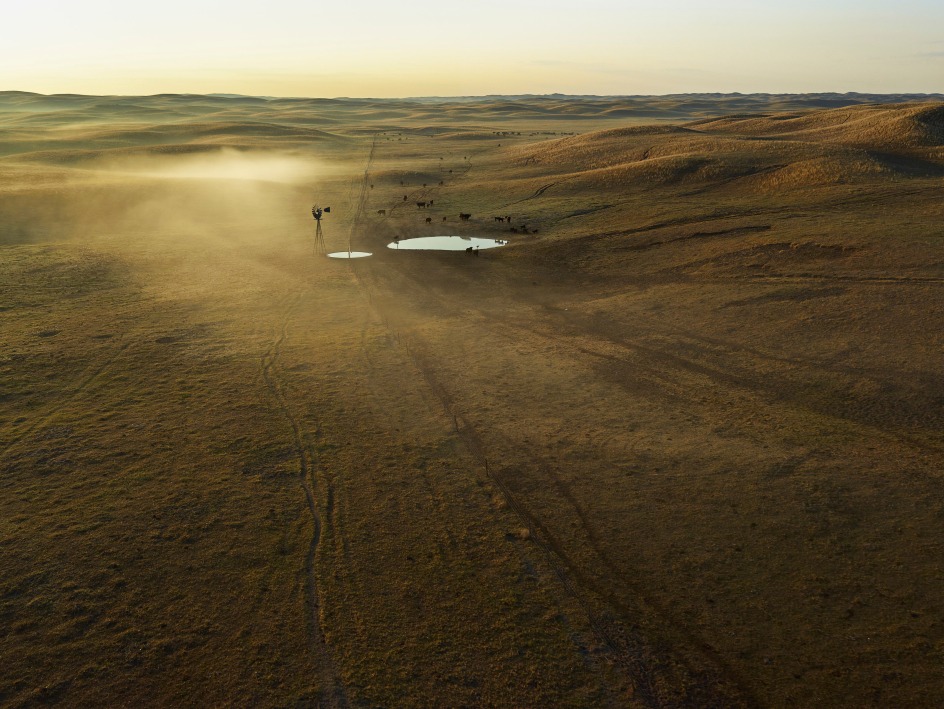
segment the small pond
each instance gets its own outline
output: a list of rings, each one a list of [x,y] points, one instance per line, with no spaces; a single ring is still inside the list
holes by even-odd
[[[371,256],[372,252],[348,251],[341,252],[333,252],[327,254],[329,258],[342,259],[348,259],[363,258]]]
[[[456,236],[431,236],[405,239],[388,243],[388,248],[399,250],[430,250],[465,251],[471,248],[478,250],[498,247],[506,245],[508,241],[487,238]]]

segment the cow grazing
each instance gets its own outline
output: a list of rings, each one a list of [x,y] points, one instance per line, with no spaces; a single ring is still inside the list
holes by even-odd
[[[431,217],[427,217],[425,221],[426,221],[427,224],[431,224],[432,223],[432,219]]]
[[[467,221],[471,218],[471,214],[460,213],[459,216],[460,220]]]
[[[423,201],[424,202],[416,202],[416,206],[419,208],[426,208],[427,206],[427,202]]]
[[[379,209],[378,211],[377,209],[377,214],[381,216],[385,216],[386,214],[386,209]]]
[[[499,216],[495,216],[494,219],[495,221],[500,222],[504,222],[504,217]]]

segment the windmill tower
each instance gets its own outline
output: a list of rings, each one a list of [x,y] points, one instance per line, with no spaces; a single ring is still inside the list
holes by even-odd
[[[330,207],[322,208],[316,205],[312,207],[312,215],[316,223],[316,229],[314,247],[314,252],[323,255],[327,254],[326,248],[323,235],[323,231],[321,219],[325,213],[330,213]]]

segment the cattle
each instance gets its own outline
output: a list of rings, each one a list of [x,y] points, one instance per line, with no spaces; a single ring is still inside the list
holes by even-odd
[[[379,209],[378,211],[377,209],[377,214],[381,216],[385,216],[386,214],[386,209]]]
[[[506,216],[505,218],[508,223],[510,224],[512,221],[512,217],[510,216]]]
[[[432,219],[431,217],[427,217],[425,221],[426,221],[427,224],[431,224],[432,223]]]
[[[406,195],[403,196],[403,201],[407,201],[408,200],[408,196]]]
[[[470,246],[471,247],[467,247],[465,250],[467,254],[472,252],[473,250],[474,249]]]
[[[416,202],[416,206],[419,208],[426,208],[427,206],[427,202],[423,201],[424,202]]]
[[[470,219],[472,215],[464,213],[460,213],[459,216],[460,220],[466,221]]]
[[[504,222],[504,217],[499,216],[495,216],[494,219],[495,221],[500,222]]]
[[[443,216],[442,221],[445,222],[447,221],[447,217],[445,216]]]
[[[433,200],[429,200],[427,204],[429,205],[427,206],[433,206],[434,202]]]

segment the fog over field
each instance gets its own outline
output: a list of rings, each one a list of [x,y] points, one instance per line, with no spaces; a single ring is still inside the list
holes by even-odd
[[[685,94],[658,96],[532,95],[397,99],[320,99],[209,95],[94,96],[0,91],[0,623],[0,706],[600,706],[629,707],[934,706],[944,691],[944,553],[940,533],[944,507],[944,94]],[[412,251],[404,241],[431,236],[479,237],[507,244],[454,252]],[[325,252],[371,252],[359,260],[332,261]],[[323,207],[319,241],[311,208]]]

